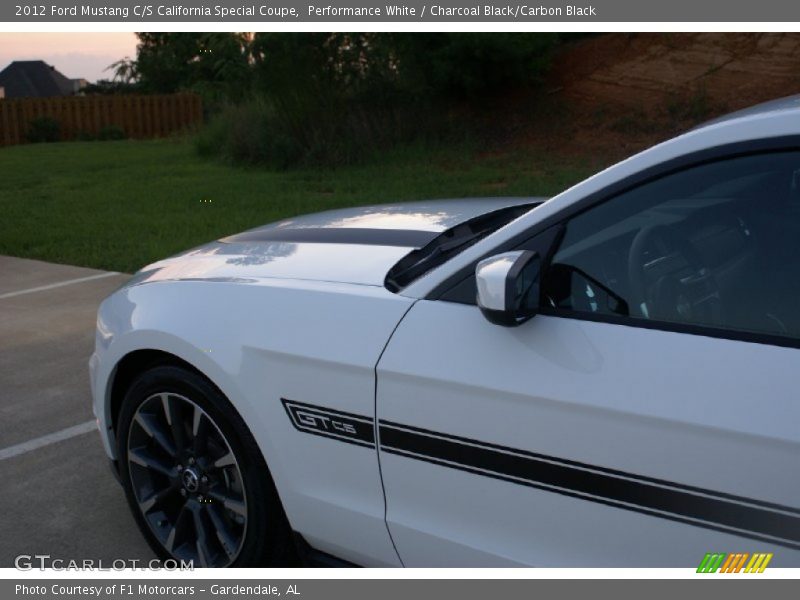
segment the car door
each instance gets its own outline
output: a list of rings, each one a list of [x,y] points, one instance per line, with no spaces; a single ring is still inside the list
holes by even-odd
[[[380,464],[387,502],[387,525],[405,566],[696,566],[707,552],[773,552],[772,565],[800,566],[800,400],[797,393],[800,352],[800,217],[796,209],[800,151],[757,152],[693,165],[600,201],[533,237],[520,246],[545,256],[539,314],[516,328],[490,324],[474,304],[474,280],[437,300],[419,300],[397,328],[378,365],[377,408]]]

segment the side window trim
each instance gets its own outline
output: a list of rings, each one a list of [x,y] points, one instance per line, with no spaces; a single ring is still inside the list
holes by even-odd
[[[600,314],[595,314],[543,306],[539,311],[540,315],[583,321],[593,322],[675,333],[693,335],[712,338],[790,348],[800,349],[800,340],[784,336],[724,329],[703,325],[697,325],[664,321],[639,319],[623,316]]]

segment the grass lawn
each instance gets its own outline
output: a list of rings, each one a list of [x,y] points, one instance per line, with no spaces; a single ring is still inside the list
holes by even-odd
[[[332,170],[299,170],[282,173],[232,167],[199,159],[188,140],[86,142],[28,145],[0,148],[0,254],[130,272],[158,259],[211,240],[281,218],[338,207],[434,198],[499,195],[552,195],[591,173],[599,165],[576,159],[555,161],[552,157],[514,154],[482,156],[471,150],[406,150],[385,155],[371,164]]]

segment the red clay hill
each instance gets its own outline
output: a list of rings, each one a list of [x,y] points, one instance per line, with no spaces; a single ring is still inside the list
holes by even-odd
[[[558,153],[603,156],[605,162],[610,162],[669,137],[716,116],[774,98],[800,93],[800,33],[612,33],[587,37],[564,44],[554,57],[552,67],[543,87],[532,97],[527,94],[511,98],[505,115],[513,115],[502,132],[502,145],[527,145]]]

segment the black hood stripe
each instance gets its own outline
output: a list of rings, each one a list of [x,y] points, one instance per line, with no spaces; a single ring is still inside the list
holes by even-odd
[[[369,245],[415,248],[422,248],[442,233],[437,231],[361,228],[273,228],[246,232],[223,238],[219,241],[225,243],[235,243],[282,242]]]

